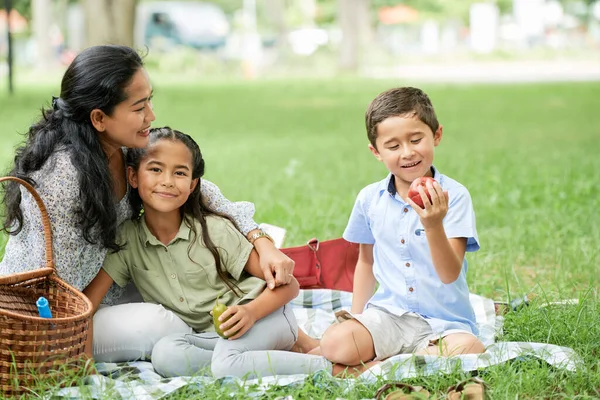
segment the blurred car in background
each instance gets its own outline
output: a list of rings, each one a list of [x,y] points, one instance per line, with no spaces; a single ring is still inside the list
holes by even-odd
[[[207,2],[185,1],[159,1],[139,3],[136,13],[135,41],[137,46],[147,46],[152,49],[157,49],[166,51],[170,48],[177,46],[186,46],[202,50],[214,50],[225,46],[230,30],[230,25],[225,13],[218,5]]]

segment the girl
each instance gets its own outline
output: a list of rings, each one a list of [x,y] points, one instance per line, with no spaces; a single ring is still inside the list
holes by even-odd
[[[216,378],[228,375],[252,377],[279,374],[311,373],[321,369],[331,370],[331,363],[321,356],[284,352],[292,348],[298,337],[298,325],[288,303],[298,294],[299,285],[293,277],[291,283],[272,290],[265,290],[264,275],[259,265],[257,253],[227,217],[210,210],[202,197],[200,178],[204,175],[204,162],[199,147],[190,136],[166,127],[152,130],[147,148],[130,150],[127,155],[128,177],[131,188],[129,196],[134,218],[122,225],[119,236],[123,249],[107,256],[101,270],[84,291],[96,308],[114,282],[123,287],[132,279],[146,302],[161,304],[188,324],[195,333],[170,335],[160,340],[152,350],[152,363],[157,372],[164,376],[193,375],[210,364]],[[228,340],[220,338],[214,331],[211,311],[217,299],[229,307],[220,317],[220,327]]]
[[[120,249],[115,236],[119,225],[131,216],[125,195],[128,191],[125,163],[126,148],[140,148],[146,146],[150,127],[155,118],[152,102],[152,85],[139,55],[132,48],[121,46],[95,46],[85,50],[76,57],[63,76],[60,97],[52,99],[52,108],[44,111],[40,120],[29,128],[26,141],[17,151],[10,175],[21,177],[32,182],[45,203],[51,221],[55,263],[59,276],[79,290],[86,287],[99,271],[107,251]],[[96,314],[94,354],[97,361],[123,361],[147,357],[157,340],[171,333],[191,332],[189,327],[175,315],[156,305],[130,302],[137,297],[134,287],[129,295],[114,285],[102,303],[109,305],[122,304],[115,307],[105,307]],[[44,240],[40,213],[31,195],[16,183],[7,183],[2,208],[6,211],[3,230],[10,234],[0,266],[0,276],[39,268],[44,265]],[[211,209],[228,213],[255,246],[270,287],[288,282],[293,269],[293,261],[276,249],[252,219],[254,207],[248,202],[230,203],[214,184],[204,180],[200,186],[207,204]]]

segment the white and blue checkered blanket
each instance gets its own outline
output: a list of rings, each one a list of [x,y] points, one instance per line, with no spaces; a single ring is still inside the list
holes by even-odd
[[[494,301],[471,293],[470,299],[476,314],[476,319],[480,332],[480,338],[486,347],[485,353],[455,356],[451,357],[400,355],[392,357],[373,367],[355,380],[339,380],[351,390],[353,384],[365,382],[373,382],[382,374],[388,379],[400,380],[412,377],[459,370],[474,371],[521,357],[534,357],[540,359],[557,368],[575,370],[579,361],[577,356],[572,349],[549,344],[525,342],[495,342],[495,338],[501,333],[503,318],[495,314]],[[98,398],[103,397],[110,391],[110,397],[131,400],[152,400],[159,399],[186,385],[202,386],[214,382],[214,378],[202,376],[190,377],[163,378],[155,373],[150,362],[130,362],[119,364],[97,364],[97,370],[101,374],[90,377],[86,388],[65,388],[54,394],[62,397],[71,398],[90,397]],[[309,336],[320,337],[327,327],[333,323],[335,318],[334,312],[342,309],[349,310],[351,306],[352,293],[324,289],[302,290],[292,304],[300,326]],[[258,397],[271,386],[301,385],[308,377],[304,374],[290,376],[276,376],[244,381],[234,378],[224,380],[240,388],[252,388],[252,394]]]

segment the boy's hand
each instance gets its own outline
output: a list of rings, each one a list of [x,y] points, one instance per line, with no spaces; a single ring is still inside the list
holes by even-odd
[[[406,199],[411,206],[419,216],[424,228],[429,229],[441,226],[443,219],[447,213],[448,209],[448,192],[443,190],[437,181],[432,184],[429,180],[426,184],[426,188],[431,197],[431,202],[429,199],[423,187],[419,185],[418,190],[424,204],[424,208],[420,207],[409,198]]]
[[[256,318],[249,308],[244,305],[237,305],[226,308],[228,309],[220,316],[219,320],[222,321],[228,320],[220,325],[220,329],[224,333],[228,340],[234,340],[239,338],[245,334],[252,327],[256,321]]]

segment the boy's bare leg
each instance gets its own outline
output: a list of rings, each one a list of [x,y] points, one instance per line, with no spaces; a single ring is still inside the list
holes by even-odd
[[[319,340],[311,337],[306,334],[302,329],[298,329],[298,338],[296,342],[290,351],[300,353],[309,353],[313,350],[319,346]]]
[[[370,333],[361,323],[354,319],[345,321],[341,323],[330,326],[325,332],[320,342],[320,351],[322,355],[332,362],[348,366],[355,366],[372,361],[375,357],[375,352],[373,340]]]
[[[431,344],[424,349],[418,351],[414,354],[421,355],[427,355],[450,356],[464,354],[474,354],[483,353],[485,350],[483,343],[473,335],[466,333],[455,333],[446,336],[439,341]]]

